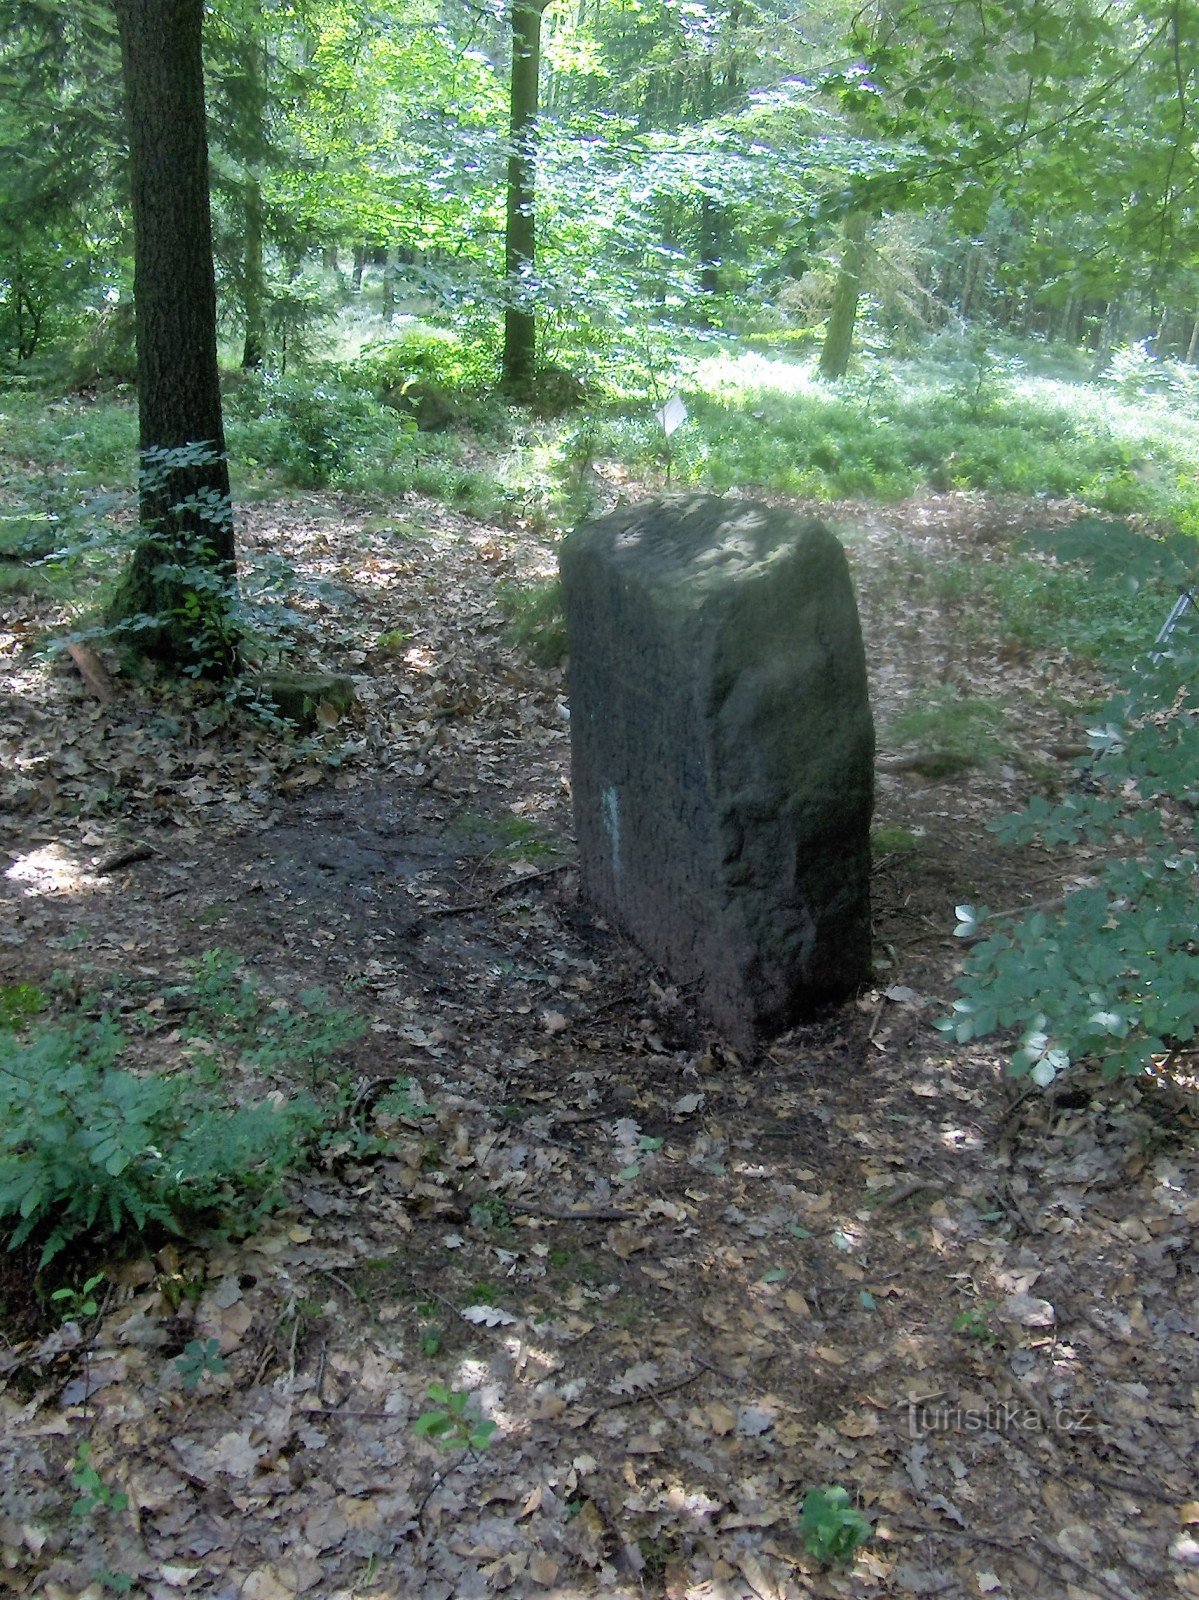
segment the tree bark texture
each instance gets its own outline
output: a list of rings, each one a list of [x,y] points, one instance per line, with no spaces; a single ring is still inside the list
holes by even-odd
[[[204,0],[112,0],[120,30],[135,241],[135,296],[139,422],[139,509],[141,535],[113,608],[117,616],[154,619],[134,636],[141,649],[171,667],[221,677],[236,670],[236,646],[228,623],[229,589],[235,574],[234,540],[217,360],[216,311],[201,40]]]
[[[507,181],[505,252],[506,304],[501,387],[516,395],[529,388],[536,369],[536,321],[531,299],[536,261],[536,225],[535,214],[536,126],[538,117],[542,16],[546,0],[512,0],[510,15],[512,50],[510,97],[510,140]]]
[[[395,313],[395,298],[397,259],[396,247],[389,247],[386,252],[382,277],[382,294],[381,313],[383,322],[388,325],[392,324]]]
[[[845,224],[842,256],[828,325],[819,363],[820,375],[828,379],[837,379],[844,376],[849,364],[861,286],[861,279],[870,219],[865,213],[859,212],[848,217]]]
[[[256,173],[247,179],[243,190],[245,236],[244,259],[244,301],[245,323],[242,368],[247,370],[260,368],[266,353],[266,304],[262,188]]]

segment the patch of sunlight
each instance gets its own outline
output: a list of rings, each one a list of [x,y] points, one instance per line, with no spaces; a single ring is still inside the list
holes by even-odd
[[[4,874],[7,879],[22,886],[26,894],[72,893],[94,885],[98,881],[58,844],[48,844],[17,857]]]
[[[941,1137],[941,1143],[947,1148],[955,1150],[976,1150],[983,1148],[983,1141],[976,1131],[964,1128],[950,1128],[942,1128]]]
[[[691,377],[696,386],[719,399],[728,399],[731,390],[743,393],[771,391],[787,394],[803,393],[827,396],[827,390],[820,385],[810,364],[800,364],[792,360],[770,357],[756,352],[722,353],[704,358],[695,364]]]

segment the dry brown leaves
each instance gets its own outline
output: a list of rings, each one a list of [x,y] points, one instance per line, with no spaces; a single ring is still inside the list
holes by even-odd
[[[372,1028],[345,1063],[356,1125],[387,1145],[364,1159],[346,1131],[271,1224],[243,1244],[167,1248],[150,1261],[107,1265],[106,1303],[94,1324],[0,1350],[0,1575],[13,1593],[99,1596],[106,1582],[152,1596],[527,1595],[810,1596],[814,1595],[1199,1596],[1199,1179],[1193,1112],[1159,1082],[1013,1103],[991,1053],[947,1048],[931,1026],[952,984],[955,899],[1041,899],[1050,862],[980,846],[982,823],[1028,788],[1022,770],[979,772],[938,786],[905,771],[881,779],[879,822],[924,828],[929,848],[879,870],[880,989],[743,1062],[711,1037],[682,995],[580,906],[571,868],[562,676],[526,667],[504,642],[494,584],[550,565],[538,542],[412,502],[381,523],[329,496],[251,513],[247,542],[292,558],[314,586],[298,604],[310,662],[355,676],[361,712],[300,748],[265,729],[115,678],[115,699],[97,704],[68,663],[48,665],[23,647],[48,617],[26,603],[1,636],[6,873],[0,981],[40,981],[57,966],[87,989],[178,982],[184,958],[218,944],[239,951],[269,993],[288,997],[315,980],[353,996]],[[966,539],[980,518],[1019,520],[1019,511],[950,495],[898,510],[855,547],[879,701],[896,704],[940,662],[1013,684],[997,655],[966,661],[936,608],[892,628],[872,564],[888,539]],[[806,1490],[836,1482],[849,1487],[876,1530],[848,1572],[826,1572],[803,1550],[796,1524]],[[413,1431],[434,1382],[464,1391],[498,1427],[486,1451],[442,1451]],[[129,1503],[73,1517],[72,1463],[83,1440],[101,1480]],[[1023,692],[1039,742],[1056,736],[1041,690],[1059,666],[1035,663]],[[222,1360],[189,1392],[177,1358],[192,1340],[214,1341]],[[395,1079],[417,1081],[429,1113],[387,1107]],[[168,1016],[147,1049],[175,1061]]]

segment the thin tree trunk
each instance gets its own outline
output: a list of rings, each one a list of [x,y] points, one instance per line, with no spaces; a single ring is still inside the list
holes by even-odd
[[[113,0],[120,31],[135,242],[134,288],[137,342],[140,537],[112,608],[116,618],[149,619],[132,635],[139,648],[172,668],[220,678],[237,670],[237,651],[229,614],[235,551],[217,361],[216,314],[201,38],[205,0]]]
[[[959,304],[959,313],[963,320],[968,320],[974,308],[976,294],[982,276],[983,252],[977,244],[970,245],[963,274],[963,281]]]
[[[1113,351],[1122,337],[1130,304],[1130,293],[1126,291],[1111,299],[1107,304],[1092,372],[1093,380],[1101,377],[1109,365]]]
[[[825,379],[840,379],[847,370],[852,350],[853,335],[861,289],[861,279],[870,220],[864,211],[849,215],[845,223],[842,256],[828,325],[819,363],[819,372]]]
[[[546,0],[511,0],[510,22],[512,43],[510,106],[510,143],[507,183],[505,255],[506,305],[501,383],[504,390],[516,396],[529,389],[536,367],[536,321],[532,300],[536,259],[535,183],[536,152],[535,145],[539,98],[541,20]]]
[[[360,293],[362,289],[363,274],[366,261],[367,252],[365,244],[354,245],[353,256],[353,265],[351,283],[352,292],[356,294]]]
[[[244,215],[245,235],[244,258],[244,296],[245,330],[241,365],[243,369],[256,369],[262,364],[266,351],[266,305],[262,189],[256,173],[248,179],[244,189]]]
[[[1194,319],[1185,357],[1185,361],[1189,364],[1195,364],[1199,354],[1199,314]]]
[[[382,276],[382,320],[389,326],[393,320],[395,309],[395,290],[397,259],[396,247],[387,247]]]
[[[703,294],[713,296],[719,294],[721,287],[721,265],[725,247],[726,219],[724,209],[706,193],[701,197],[699,223],[700,287]]]

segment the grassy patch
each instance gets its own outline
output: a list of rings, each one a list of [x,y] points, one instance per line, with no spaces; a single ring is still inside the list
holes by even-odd
[[[884,826],[871,830],[871,848],[873,859],[878,860],[887,855],[910,855],[918,853],[922,846],[922,842],[919,836],[910,830],[901,826]]]
[[[890,742],[896,745],[915,744],[942,758],[940,776],[972,765],[987,764],[1008,755],[1012,746],[1006,708],[997,702],[980,698],[962,697],[947,689],[931,691],[924,700],[898,715],[888,729]]]

